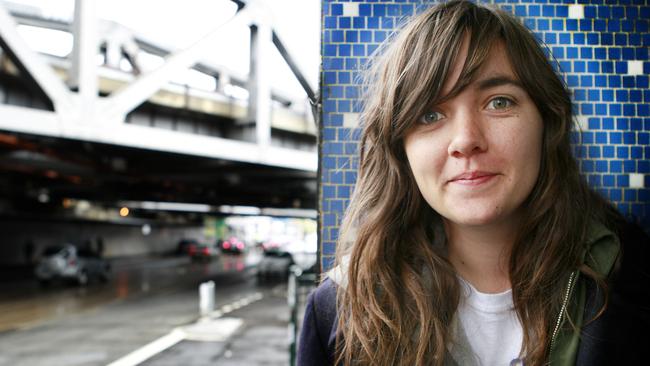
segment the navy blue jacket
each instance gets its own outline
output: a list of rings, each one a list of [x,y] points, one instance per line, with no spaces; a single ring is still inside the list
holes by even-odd
[[[650,240],[638,226],[624,223],[619,233],[622,250],[620,262],[608,281],[609,293],[608,305],[603,315],[583,326],[576,362],[577,366],[642,365],[650,365]],[[297,362],[298,366],[333,366],[337,320],[336,299],[337,286],[329,277],[308,297],[304,319],[300,337]],[[584,319],[593,319],[601,307],[603,298],[593,282],[589,281],[587,288],[587,299],[584,311]]]

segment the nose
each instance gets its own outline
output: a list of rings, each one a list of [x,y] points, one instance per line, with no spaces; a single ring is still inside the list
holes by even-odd
[[[448,154],[456,158],[469,157],[475,154],[483,152],[487,150],[488,146],[484,131],[484,127],[479,116],[475,113],[467,112],[458,113],[454,122],[453,134],[448,147]]]

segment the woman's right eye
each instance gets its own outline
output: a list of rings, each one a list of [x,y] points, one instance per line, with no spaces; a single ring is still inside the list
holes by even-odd
[[[431,124],[436,122],[445,117],[442,113],[434,111],[431,111],[426,113],[420,118],[420,122],[424,124]]]

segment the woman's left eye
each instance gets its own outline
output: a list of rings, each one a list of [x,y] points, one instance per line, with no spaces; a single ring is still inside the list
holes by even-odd
[[[488,109],[500,110],[510,108],[514,103],[511,99],[504,97],[497,97],[490,100],[490,101],[488,105]]]

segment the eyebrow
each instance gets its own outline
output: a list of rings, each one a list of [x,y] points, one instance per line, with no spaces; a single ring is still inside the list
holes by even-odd
[[[523,86],[519,81],[507,76],[500,75],[493,77],[479,80],[475,82],[476,85],[479,90],[484,90],[504,85],[511,85],[519,88],[525,90]]]

